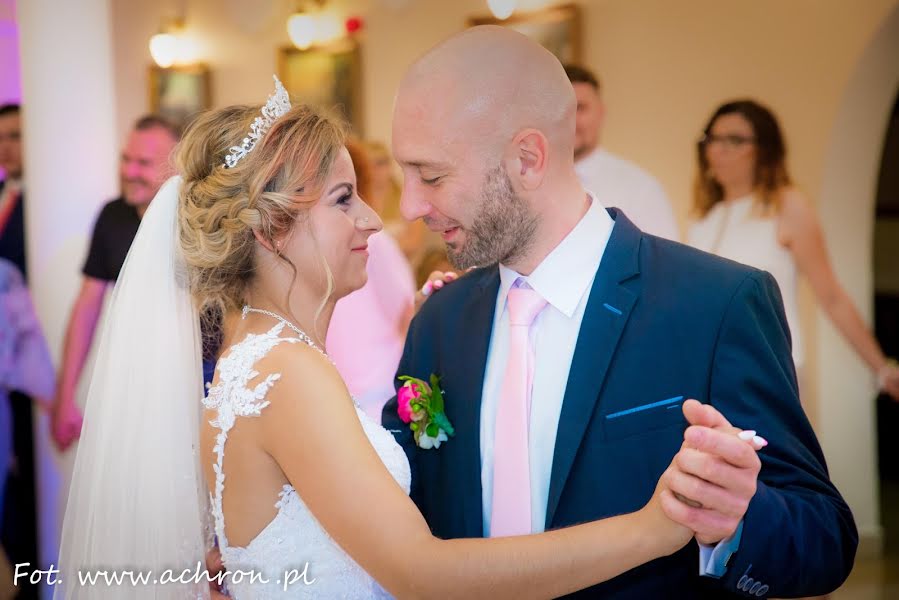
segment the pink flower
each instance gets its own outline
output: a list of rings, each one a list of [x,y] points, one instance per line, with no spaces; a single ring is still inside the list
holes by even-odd
[[[397,395],[398,407],[398,414],[405,424],[412,421],[414,412],[411,404],[421,396],[420,392],[412,381],[407,381],[398,391]]]

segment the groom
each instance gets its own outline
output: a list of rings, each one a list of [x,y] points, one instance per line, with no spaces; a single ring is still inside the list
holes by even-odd
[[[437,536],[448,538],[496,536],[536,532],[637,510],[650,498],[658,480],[682,445],[686,423],[681,407],[686,397],[713,405],[737,426],[756,429],[771,442],[760,454],[761,471],[754,456],[740,453],[721,416],[692,417],[705,441],[675,463],[666,484],[686,500],[668,515],[696,531],[696,543],[575,596],[587,598],[716,598],[826,594],[843,583],[853,563],[858,538],[850,510],[828,478],[821,450],[799,403],[787,329],[778,289],[770,275],[642,233],[620,211],[602,206],[580,186],[573,165],[575,98],[563,69],[552,55],[516,32],[484,26],[454,36],[417,61],[405,76],[396,100],[393,128],[394,153],[405,174],[401,207],[406,219],[420,218],[444,238],[450,257],[459,268],[486,265],[444,288],[425,304],[410,328],[398,375],[439,376],[455,435],[435,449],[417,448],[408,426],[398,418],[395,399],[384,408],[384,425],[395,433],[413,463],[413,497]]]

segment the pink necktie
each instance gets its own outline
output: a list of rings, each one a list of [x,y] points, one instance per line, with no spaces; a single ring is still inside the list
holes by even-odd
[[[510,327],[508,359],[503,380],[496,418],[494,449],[493,500],[490,530],[491,537],[531,534],[531,514],[528,430],[529,426],[529,411],[533,372],[533,357],[529,347],[529,337],[530,327],[536,317],[546,304],[546,300],[531,288],[513,287],[508,294],[508,304]]]

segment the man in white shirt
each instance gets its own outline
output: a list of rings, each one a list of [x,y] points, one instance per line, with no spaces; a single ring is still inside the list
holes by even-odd
[[[574,159],[576,173],[586,189],[594,193],[603,206],[620,208],[629,219],[645,232],[676,241],[680,239],[678,226],[669,200],[664,190],[656,178],[635,164],[611,153],[600,146],[599,139],[605,115],[605,106],[601,98],[599,81],[588,69],[574,65],[566,65],[565,70],[574,89],[577,101]]]

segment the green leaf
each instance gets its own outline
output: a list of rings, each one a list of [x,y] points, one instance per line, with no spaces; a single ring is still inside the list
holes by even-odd
[[[439,431],[440,427],[434,422],[432,422],[427,425],[426,432],[429,437],[435,438],[439,435]]]
[[[431,401],[430,406],[433,413],[440,413],[445,411],[445,405],[443,393],[439,383],[440,377],[434,374],[430,375],[431,389]]]
[[[430,404],[431,408],[434,413],[443,413],[445,410],[445,405],[443,396],[442,392],[439,387],[432,388],[431,400]]]
[[[446,433],[448,437],[454,436],[454,429],[452,425],[444,413],[441,412],[434,415],[433,418],[433,422],[438,425],[440,429],[443,429]]]

